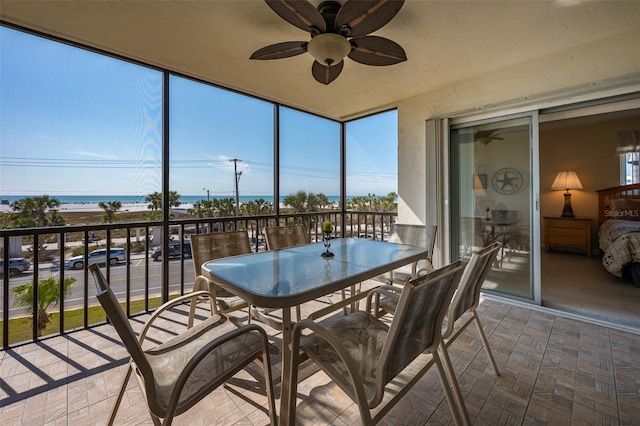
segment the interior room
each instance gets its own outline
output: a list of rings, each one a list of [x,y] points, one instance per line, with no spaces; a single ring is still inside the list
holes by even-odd
[[[622,279],[606,271],[602,264],[602,256],[598,242],[598,190],[620,186],[621,164],[618,148],[619,134],[640,129],[640,109],[625,109],[619,111],[584,114],[585,112],[574,111],[574,118],[547,121],[541,115],[540,134],[540,195],[541,217],[560,217],[563,210],[563,191],[550,189],[558,172],[565,170],[574,170],[582,184],[582,189],[571,190],[571,203],[576,218],[590,219],[591,237],[590,257],[586,256],[583,250],[568,248],[552,248],[548,251],[542,234],[542,305],[588,315],[596,318],[638,327],[640,323],[640,288],[634,286],[628,272]]]
[[[542,305],[560,310],[633,327],[640,325],[640,288],[635,286],[628,270],[620,278],[609,272],[603,266],[599,240],[598,190],[620,185],[621,167],[627,167],[618,150],[620,135],[640,128],[640,109],[619,107],[618,111],[604,112],[600,109],[578,109],[570,112],[541,114],[539,132],[540,217]],[[507,126],[491,124],[476,127],[472,134],[473,166],[469,168],[474,174],[461,180],[474,179],[472,198],[476,205],[466,207],[476,219],[475,228],[462,224],[462,230],[474,229],[475,237],[461,236],[461,240],[474,241],[470,246],[479,247],[486,241],[494,221],[493,217],[501,211],[511,217],[498,225],[497,238],[505,243],[505,250],[499,256],[499,265],[491,271],[484,286],[486,291],[507,293],[520,298],[530,298],[529,272],[531,264],[528,258],[531,241],[528,198],[522,195],[522,189],[530,184],[526,152],[529,140],[529,129],[516,121]],[[545,241],[545,222],[563,215],[565,188],[553,189],[555,179],[561,171],[574,171],[579,178],[581,188],[571,189],[571,203],[575,217],[588,228],[590,235],[588,247],[555,247]],[[463,255],[468,249],[463,243],[460,250]],[[506,175],[510,185],[502,185]],[[617,108],[609,104],[608,111]]]

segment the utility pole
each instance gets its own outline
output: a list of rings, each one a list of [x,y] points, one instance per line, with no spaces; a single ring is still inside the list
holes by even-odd
[[[210,199],[210,190],[206,188],[203,188],[203,190],[205,190],[207,194],[207,200],[209,203]]]
[[[238,162],[242,162],[242,160],[240,159],[235,158],[228,160],[234,162],[235,184],[235,215],[239,217],[239,180],[242,173],[242,171],[238,172],[237,165]]]

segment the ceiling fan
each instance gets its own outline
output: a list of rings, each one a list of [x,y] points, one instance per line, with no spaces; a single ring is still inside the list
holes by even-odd
[[[491,142],[495,140],[504,140],[504,138],[497,136],[499,129],[495,130],[480,130],[475,133],[475,142],[479,142],[486,146]]]
[[[285,20],[295,26],[310,33],[311,41],[289,41],[266,46],[254,52],[250,58],[263,60],[287,58],[308,52],[315,58],[312,68],[312,75],[317,81],[326,85],[335,80],[340,74],[343,68],[345,55],[357,62],[367,65],[380,66],[391,65],[408,60],[404,49],[393,41],[382,37],[366,35],[379,29],[391,21],[402,7],[404,0],[349,0],[341,6],[337,1],[324,1],[316,8],[308,0],[265,0],[269,7]]]

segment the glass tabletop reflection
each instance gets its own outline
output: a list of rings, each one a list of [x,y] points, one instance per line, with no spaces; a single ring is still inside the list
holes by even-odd
[[[202,271],[215,282],[256,305],[266,307],[290,307],[347,287],[427,256],[427,252],[425,248],[361,239],[336,239],[331,241],[330,251],[334,253],[334,257],[327,258],[320,256],[325,250],[324,244],[319,243],[210,261],[203,264]]]

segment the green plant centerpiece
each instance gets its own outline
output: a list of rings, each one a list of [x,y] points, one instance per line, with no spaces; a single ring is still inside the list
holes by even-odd
[[[326,251],[322,253],[322,257],[329,258],[335,255],[329,251],[330,247],[330,237],[334,230],[333,223],[329,221],[324,221],[322,224],[322,228],[324,245],[326,249]]]

